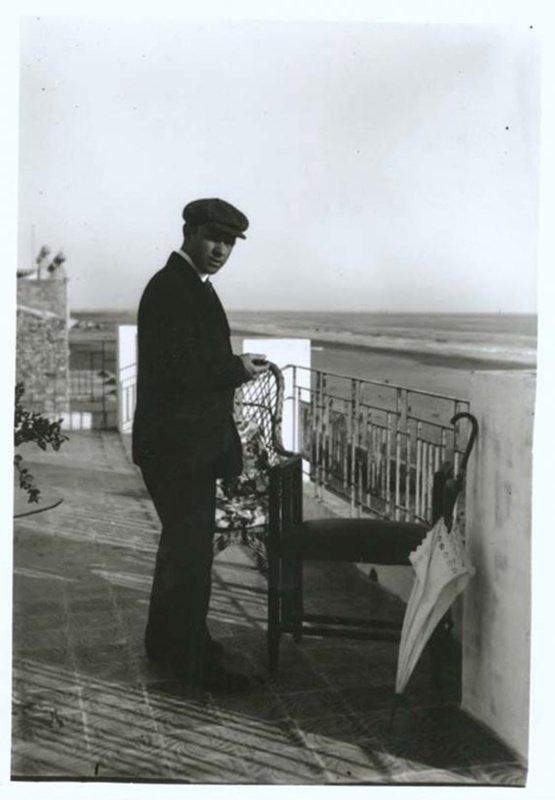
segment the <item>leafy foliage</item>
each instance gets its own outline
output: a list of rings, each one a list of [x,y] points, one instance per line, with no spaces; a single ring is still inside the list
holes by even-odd
[[[43,266],[50,256],[51,250],[47,245],[43,245],[40,249],[35,260],[35,265],[28,269],[17,269],[17,278],[25,278],[31,276],[35,279],[41,279]],[[50,262],[46,268],[51,278],[59,270],[66,260],[66,258],[61,249]]]
[[[35,442],[43,451],[50,445],[56,452],[68,437],[61,433],[61,420],[51,422],[42,414],[25,409],[22,403],[22,399],[24,392],[24,386],[21,382],[15,386],[14,444],[16,448],[25,442]],[[17,453],[14,457],[14,465],[19,477],[19,487],[28,493],[28,502],[38,502],[40,495],[40,489],[36,486],[34,478],[27,468],[22,465],[22,456]]]

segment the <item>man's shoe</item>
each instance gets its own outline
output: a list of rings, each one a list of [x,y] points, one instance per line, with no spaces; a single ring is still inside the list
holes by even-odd
[[[213,667],[207,670],[200,680],[200,685],[207,690],[219,692],[230,693],[238,692],[247,690],[251,684],[249,677],[245,674],[229,671],[221,666]]]
[[[153,662],[165,662],[171,659],[171,655],[170,651],[167,647],[159,646],[147,646],[145,643],[145,648],[148,659]],[[224,655],[224,646],[218,641],[210,638],[207,642],[206,647],[206,657],[210,662],[214,660],[218,661],[222,659]]]
[[[146,655],[149,661],[157,663],[161,663],[168,660],[169,656],[167,649],[147,647],[145,646]]]

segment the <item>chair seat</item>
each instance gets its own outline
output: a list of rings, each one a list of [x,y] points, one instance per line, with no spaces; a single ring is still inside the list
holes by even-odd
[[[290,528],[280,540],[280,550],[284,556],[297,556],[311,560],[326,561],[347,561],[351,562],[409,566],[410,562],[408,556],[421,542],[430,528],[424,524],[370,519],[326,518],[305,521]]]

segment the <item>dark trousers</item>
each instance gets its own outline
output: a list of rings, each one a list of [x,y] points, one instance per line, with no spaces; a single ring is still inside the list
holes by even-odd
[[[213,556],[213,538],[215,523],[215,477],[213,465],[204,466],[193,471],[180,465],[160,462],[142,467],[143,478],[162,524],[162,530],[156,560],[145,639],[148,654],[166,656],[178,667],[184,679],[194,681],[200,678],[207,658],[209,639],[206,623],[211,587],[211,571]]]

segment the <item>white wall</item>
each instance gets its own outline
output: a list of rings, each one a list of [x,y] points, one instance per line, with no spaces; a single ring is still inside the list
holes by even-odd
[[[131,433],[136,396],[137,364],[137,325],[119,325],[118,330],[117,355],[117,380],[118,402],[118,430],[122,433]]]
[[[131,431],[135,400],[135,388],[137,372],[137,325],[119,325],[118,330],[118,346],[117,353],[118,375],[118,428],[123,434]],[[248,338],[241,341],[242,352],[252,352],[264,354],[281,368],[289,364],[310,368],[311,364],[311,342],[307,339]],[[284,372],[285,387],[282,430],[284,447],[294,451],[298,450],[297,427],[295,423],[295,402],[293,382],[293,370],[289,369]],[[295,375],[297,387],[301,389],[296,398],[309,399],[308,394],[303,397],[303,389],[310,390],[310,372],[306,369],[297,369]]]
[[[248,352],[265,354],[268,359],[282,369],[287,365],[292,364],[297,365],[298,368],[295,375],[297,387],[301,387],[299,398],[309,401],[309,396],[303,397],[302,389],[309,390],[310,386],[311,344],[309,339],[292,338],[288,339],[266,338],[250,338],[242,340],[242,353]],[[282,430],[284,448],[294,451],[298,451],[298,444],[297,427],[295,423],[295,403],[293,377],[293,370],[289,369],[284,372],[285,385]]]
[[[466,536],[468,552],[477,572],[465,592],[463,620],[463,668],[462,707],[493,730],[521,756],[526,757],[528,744],[530,645],[531,561],[530,543],[531,525],[531,491],[533,415],[535,391],[535,373],[515,372],[476,372],[472,379],[470,406],[480,425],[480,433],[468,467]]]

